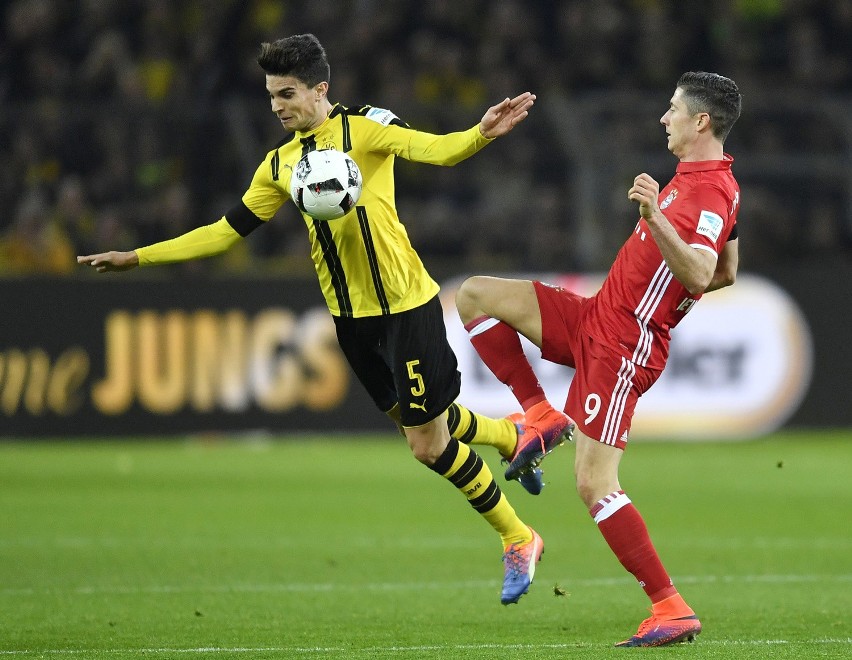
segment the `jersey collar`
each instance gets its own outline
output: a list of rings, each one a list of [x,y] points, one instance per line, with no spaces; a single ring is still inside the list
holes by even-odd
[[[734,160],[731,155],[725,153],[722,160],[697,161],[693,162],[679,162],[676,169],[677,173],[686,173],[702,171],[707,171],[730,170]]]

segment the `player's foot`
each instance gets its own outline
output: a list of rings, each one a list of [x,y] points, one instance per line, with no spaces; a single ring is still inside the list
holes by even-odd
[[[674,618],[652,616],[642,622],[639,627],[637,633],[630,638],[616,644],[615,647],[654,647],[686,642],[693,642],[702,629],[700,622],[695,614]]]
[[[520,425],[517,445],[508,467],[505,472],[505,478],[509,480],[518,479],[522,473],[530,472],[536,469],[545,455],[561,444],[572,439],[575,424],[563,413],[550,407],[542,414],[532,419],[529,416],[529,410],[524,424]]]
[[[539,495],[544,487],[543,476],[543,471],[537,467],[521,473],[517,479],[526,491],[533,495]],[[524,414],[520,412],[516,412],[507,416],[507,419],[514,424],[519,438],[521,434],[524,421]],[[512,458],[504,456],[502,462],[508,464]]]
[[[543,540],[537,532],[531,528],[532,538],[529,542],[511,544],[505,551],[502,558],[505,570],[503,586],[501,596],[501,603],[505,605],[518,602],[521,597],[528,592],[530,584],[532,583],[537,563],[540,559],[544,549]]]
[[[520,474],[518,481],[527,492],[533,495],[539,495],[544,487],[543,476],[543,470],[537,467]]]

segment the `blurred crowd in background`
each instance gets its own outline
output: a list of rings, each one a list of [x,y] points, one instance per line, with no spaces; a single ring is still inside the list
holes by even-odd
[[[508,270],[560,271],[605,270],[638,215],[625,196],[633,175],[647,170],[665,185],[675,168],[659,120],[683,70],[712,70],[735,79],[744,95],[744,112],[726,144],[743,190],[740,230],[743,268],[758,269],[784,260],[848,259],[852,243],[852,3],[847,0],[716,0],[708,3],[647,0],[342,0],[12,0],[3,3],[0,26],[0,274],[78,274],[74,255],[142,246],[217,220],[241,198],[257,165],[284,135],[270,110],[262,73],[255,61],[260,42],[311,31],[324,43],[331,63],[330,100],[350,106],[365,104],[389,108],[413,127],[430,132],[459,131],[475,124],[490,104],[526,90],[540,98],[527,123],[454,169],[397,162],[397,198],[400,215],[428,266],[441,273]],[[289,203],[272,222],[224,257],[180,266],[180,273],[310,273],[304,223]]]

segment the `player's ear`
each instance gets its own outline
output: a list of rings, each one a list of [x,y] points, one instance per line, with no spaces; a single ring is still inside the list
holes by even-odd
[[[324,96],[327,96],[329,85],[327,81],[324,81],[317,84],[314,88],[316,95],[316,99],[317,101],[321,100]]]
[[[709,129],[711,121],[710,113],[702,112],[697,114],[697,123],[696,127],[699,132]]]

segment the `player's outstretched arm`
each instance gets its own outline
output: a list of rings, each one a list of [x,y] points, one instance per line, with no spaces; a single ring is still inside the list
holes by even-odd
[[[487,110],[480,122],[480,131],[484,138],[491,139],[505,135],[528,116],[530,109],[536,100],[536,96],[528,91],[511,99],[507,98]]]
[[[125,271],[137,267],[139,264],[138,256],[135,251],[122,252],[116,251],[111,251],[104,253],[77,257],[77,263],[90,266],[99,272],[118,271]]]
[[[226,251],[242,237],[229,223],[224,216],[218,222],[194,229],[175,238],[139,248],[130,252],[118,252],[114,251],[93,255],[77,257],[78,263],[91,266],[100,272],[129,270],[137,266],[145,266],[175,263],[218,255]]]

